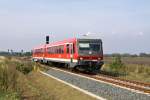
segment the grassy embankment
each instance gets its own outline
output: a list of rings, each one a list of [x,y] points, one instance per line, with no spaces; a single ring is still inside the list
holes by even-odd
[[[0,57],[0,100],[20,100],[24,99],[29,100],[93,100],[95,99],[79,91],[57,81],[40,73],[36,70],[33,71],[35,65],[36,66],[41,66],[39,65],[23,59],[18,59],[9,57],[9,58],[4,57]]]
[[[150,58],[148,57],[124,57],[120,58],[121,62],[120,61],[121,65],[117,63],[117,64],[115,63],[114,65],[115,59],[116,58],[110,57],[106,57],[105,59],[104,57],[105,63],[105,64],[102,69],[103,70],[108,72],[117,73],[115,72],[119,73],[118,76],[125,79],[134,80],[143,82],[147,82],[150,83]],[[111,68],[114,66],[116,68]]]

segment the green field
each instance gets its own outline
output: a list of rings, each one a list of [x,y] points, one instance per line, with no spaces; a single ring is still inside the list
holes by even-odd
[[[118,71],[120,73],[125,73],[125,75],[121,75],[117,76],[125,79],[126,79],[139,81],[144,82],[150,83],[150,57],[121,57],[121,60],[124,66],[122,67],[124,68],[116,69],[116,71]],[[115,72],[111,70],[110,66],[112,63],[114,58],[112,57],[104,57],[105,64],[104,65],[102,69],[103,70],[107,72],[110,72],[115,73]]]
[[[150,67],[150,57],[122,57],[121,60],[122,58],[123,63],[128,64],[134,64],[145,65],[149,65]],[[113,59],[113,57],[104,57],[105,64],[106,63],[111,63]]]

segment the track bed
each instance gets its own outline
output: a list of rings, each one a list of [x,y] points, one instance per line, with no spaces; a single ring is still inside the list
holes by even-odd
[[[46,72],[47,73],[52,76],[64,81],[71,84],[76,86],[98,96],[111,100],[150,100],[150,95],[148,94],[144,94],[132,91],[119,87],[109,84],[105,83],[105,82],[93,80],[89,78],[86,78],[83,76],[73,74],[64,72],[59,70],[53,69],[51,69]]]

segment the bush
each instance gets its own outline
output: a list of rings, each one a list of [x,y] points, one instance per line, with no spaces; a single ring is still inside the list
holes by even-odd
[[[122,62],[121,60],[121,56],[117,55],[119,56],[117,56],[113,58],[113,62],[109,65],[111,71],[113,72],[120,73],[124,73],[125,71],[125,66]]]
[[[27,74],[33,70],[33,64],[31,63],[19,63],[21,64],[16,65],[16,69],[21,72],[25,74]]]

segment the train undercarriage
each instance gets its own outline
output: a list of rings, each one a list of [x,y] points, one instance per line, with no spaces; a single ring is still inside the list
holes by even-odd
[[[47,65],[53,66],[67,68],[73,70],[77,70],[85,72],[98,73],[100,70],[103,64],[104,64],[103,61],[91,61],[81,60],[83,61],[80,60],[76,62],[66,62],[60,61],[62,62],[54,61],[46,61],[42,59],[33,59],[33,61],[39,62],[45,64],[49,64]]]

